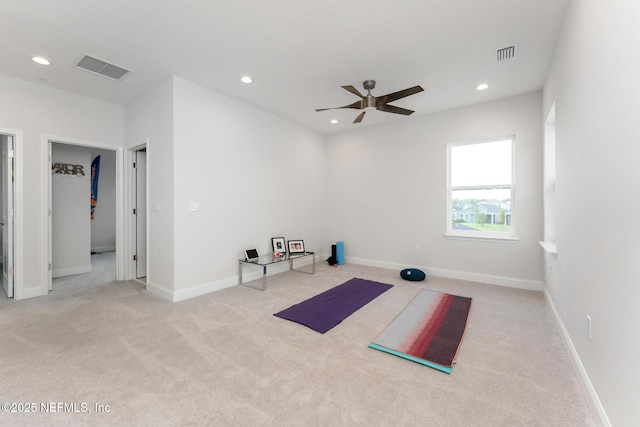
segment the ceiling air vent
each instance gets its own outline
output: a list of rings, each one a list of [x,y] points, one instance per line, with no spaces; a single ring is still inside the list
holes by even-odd
[[[497,50],[496,53],[496,61],[499,62],[510,60],[515,58],[517,53],[517,44],[513,44],[515,45],[508,46]]]
[[[115,80],[120,80],[126,76],[130,71],[96,58],[86,55],[85,55],[77,65],[78,68]]]

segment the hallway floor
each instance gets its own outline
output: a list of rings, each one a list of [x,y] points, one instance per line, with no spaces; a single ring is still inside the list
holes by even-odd
[[[116,251],[96,253],[91,255],[91,262],[93,269],[92,273],[81,274],[55,278],[53,280],[53,289],[51,292],[57,295],[74,295],[78,293],[98,286],[116,280]]]

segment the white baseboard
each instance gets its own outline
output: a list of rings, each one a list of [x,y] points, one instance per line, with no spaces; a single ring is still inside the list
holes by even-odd
[[[60,269],[54,269],[52,272],[52,278],[64,277],[67,276],[80,274],[91,273],[92,271],[92,266],[90,263],[89,265],[72,267]]]
[[[168,301],[173,301],[173,293],[172,291],[151,282],[147,280],[147,291],[152,294],[158,297]]]
[[[542,282],[524,279],[442,269],[394,263],[360,258],[346,257],[344,262],[400,271],[405,268],[419,268],[429,275],[476,282],[528,290],[539,291],[543,289]],[[171,291],[149,282],[147,286],[148,291],[164,299],[175,302],[192,298],[237,285],[239,281],[239,276],[234,276],[222,280],[206,283],[175,291]],[[243,283],[257,280],[262,278],[262,266],[243,266]],[[289,266],[287,261],[281,263],[268,266],[267,276],[287,271]],[[311,259],[302,259],[293,263],[295,268],[310,265]],[[326,254],[316,254],[316,263],[327,258]]]
[[[174,291],[170,291],[151,282],[147,282],[147,290],[151,293],[163,299],[174,302],[178,302],[203,295],[230,287],[235,286],[239,284],[239,276],[233,276],[228,278],[212,282],[205,283],[187,288]],[[263,275],[263,271],[262,266],[253,266],[245,265],[243,272],[243,283],[252,281],[262,279]],[[286,260],[281,263],[275,264],[268,266],[267,277],[276,274],[284,272],[289,270],[289,264]],[[313,261],[308,256],[307,259],[302,259],[295,261],[293,266],[296,270],[301,267],[310,265]]]
[[[116,246],[114,245],[110,245],[112,246],[104,246],[92,247],[91,250],[93,252],[112,252],[116,251]]]
[[[539,291],[543,291],[543,285],[541,281],[532,280],[470,272],[443,269],[424,266],[401,264],[396,263],[359,258],[347,257],[344,261],[351,263],[389,269],[394,269],[399,271],[406,268],[417,268],[422,270],[428,275],[476,282],[528,290]]]
[[[587,399],[592,406],[592,408],[598,415],[604,426],[611,427],[611,424],[599,398],[582,363],[580,358],[567,330],[550,296],[545,287],[543,291],[545,299],[551,310],[568,350],[573,365],[582,381],[583,390],[590,399]]]
[[[237,285],[238,285],[238,278],[236,277],[229,278],[214,282],[207,283],[181,290],[174,291],[172,295],[172,301],[177,302],[200,296],[213,292]]]

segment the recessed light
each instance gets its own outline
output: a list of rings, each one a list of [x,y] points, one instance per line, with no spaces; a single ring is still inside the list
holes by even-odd
[[[484,83],[480,84],[476,87],[476,90],[481,91],[487,89],[489,87],[488,84]]]
[[[334,119],[332,119],[331,122],[333,124],[337,124],[338,122],[338,120]]]
[[[252,83],[252,78],[249,76],[243,76],[241,79],[242,82],[247,84]]]
[[[32,60],[37,63],[41,65],[50,65],[50,63],[46,58],[35,56],[37,57],[32,57]]]

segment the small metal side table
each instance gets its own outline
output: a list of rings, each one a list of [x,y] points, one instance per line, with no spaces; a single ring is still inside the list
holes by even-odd
[[[271,265],[277,264],[288,261],[290,270],[308,274],[315,274],[316,261],[314,252],[305,252],[303,253],[290,254],[288,253],[279,257],[271,255],[262,256],[257,259],[251,260],[243,259],[239,260],[239,285],[241,285],[264,291],[267,289],[266,281],[267,275],[267,267]],[[250,285],[243,283],[243,269],[245,265],[249,265],[262,266],[263,270],[263,274],[260,287]],[[312,270],[311,272],[293,268],[293,262],[296,260],[300,260],[308,257],[312,257]]]

